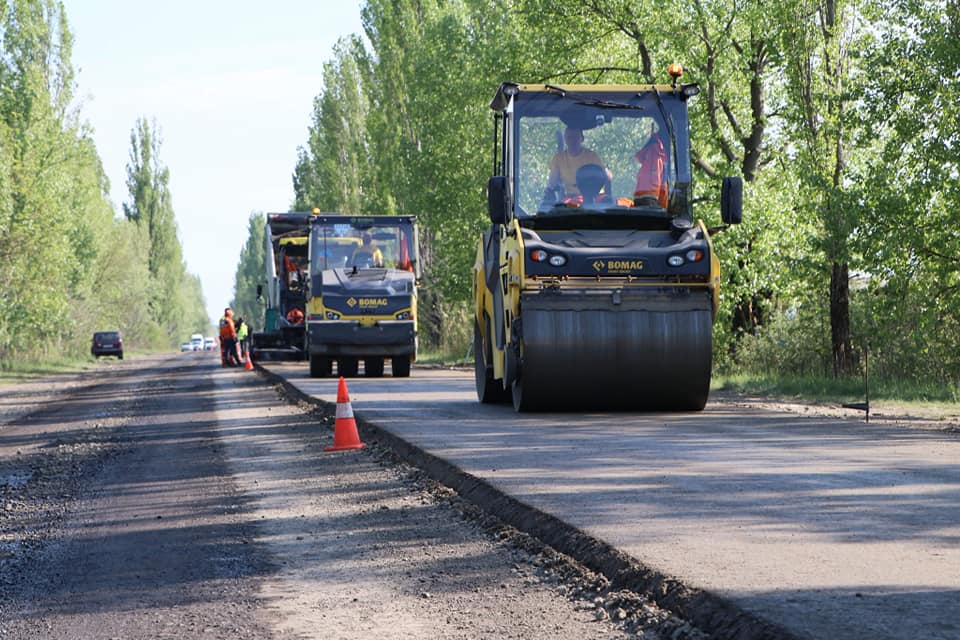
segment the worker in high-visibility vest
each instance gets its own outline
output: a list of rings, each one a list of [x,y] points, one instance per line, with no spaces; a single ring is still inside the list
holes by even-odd
[[[221,360],[222,366],[238,366],[239,364],[237,353],[237,334],[233,318],[233,313],[231,308],[227,307],[224,312],[224,316],[219,320],[219,325],[221,352]]]

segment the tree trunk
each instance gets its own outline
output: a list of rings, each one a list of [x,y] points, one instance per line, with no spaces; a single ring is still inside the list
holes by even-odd
[[[764,319],[762,311],[762,306],[764,299],[759,294],[740,300],[735,304],[732,319],[732,326],[734,339],[731,346],[734,347],[744,335],[751,335],[755,334],[757,329],[763,324]]]
[[[418,288],[418,315],[417,330],[423,344],[431,348],[439,347],[442,338],[443,320],[441,311],[442,305],[442,296],[436,285]],[[429,231],[421,227],[420,238],[419,257],[423,274],[423,281],[430,282],[429,274],[433,271],[435,263],[433,250],[434,244],[434,239]]]
[[[830,285],[830,313],[832,348],[834,376],[838,377],[850,374],[853,369],[853,360],[851,338],[849,300],[849,276],[847,263],[833,262]]]

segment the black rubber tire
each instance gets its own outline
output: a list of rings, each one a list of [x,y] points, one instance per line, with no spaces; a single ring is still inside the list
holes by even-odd
[[[383,377],[385,363],[383,357],[372,357],[364,359],[364,373],[366,377]]]
[[[357,377],[359,369],[359,360],[355,357],[342,357],[338,359],[338,374],[343,377],[348,378]]]
[[[539,400],[535,399],[532,393],[528,392],[524,393],[524,383],[522,374],[512,383],[511,396],[513,405],[515,412],[532,412],[541,410],[542,404]]]
[[[391,360],[392,377],[409,377],[411,368],[411,360],[409,355],[403,355],[401,356],[393,356]]]
[[[479,326],[475,320],[473,347],[476,391],[479,401],[484,404],[498,404],[507,402],[511,397],[503,387],[502,383],[493,377],[492,366],[489,370],[485,363],[492,359],[492,347],[483,338]]]
[[[310,354],[309,359],[310,377],[315,378],[321,378],[330,377],[332,374],[332,362],[329,357],[315,354]]]

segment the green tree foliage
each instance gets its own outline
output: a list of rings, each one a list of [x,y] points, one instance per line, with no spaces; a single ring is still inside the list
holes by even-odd
[[[231,307],[238,316],[244,318],[251,331],[262,331],[264,326],[265,302],[257,297],[257,288],[262,286],[262,297],[266,296],[267,286],[266,277],[266,216],[262,213],[254,213],[249,216],[248,227],[248,238],[241,252],[235,278],[235,286]]]
[[[302,151],[300,171],[309,172],[311,177],[298,181],[295,198],[298,210],[310,210],[316,207],[324,211],[336,211],[352,215],[362,213],[366,204],[363,198],[365,178],[364,171],[370,165],[366,152],[365,126],[368,104],[360,89],[361,84],[357,62],[348,49],[349,41],[341,41],[335,49],[335,59],[324,65],[324,91],[315,99],[313,121],[309,131],[308,148]]]
[[[925,0],[899,0],[884,6],[877,20],[879,37],[865,57],[865,118],[871,125],[858,140],[858,145],[875,150],[878,161],[858,168],[863,217],[857,242],[870,277],[854,299],[856,320],[868,337],[872,353],[871,366],[883,373],[952,381],[954,387],[960,385],[960,275],[960,238],[956,213],[960,207],[960,21],[960,3]]]
[[[169,188],[169,171],[160,158],[161,142],[156,124],[151,125],[144,119],[139,119],[131,133],[131,145],[129,162],[127,166],[127,184],[130,200],[122,205],[126,218],[137,226],[146,248],[146,262],[149,275],[150,296],[147,302],[149,313],[157,329],[151,342],[158,346],[171,347],[178,343],[182,336],[206,331],[210,323],[203,308],[204,302],[198,279],[187,273],[182,254]]]
[[[0,180],[6,187],[0,254],[4,290],[1,313],[0,351],[22,349],[25,343],[31,346],[59,341],[63,321],[68,318],[69,293],[60,274],[70,273],[77,257],[58,240],[77,232],[79,226],[63,215],[67,191],[59,180],[59,167],[75,164],[79,143],[75,120],[66,108],[71,96],[73,71],[69,63],[71,39],[59,8],[51,2],[15,2],[8,6],[5,2],[2,29],[3,56],[0,74],[0,110],[4,123],[1,140],[5,178]]]
[[[797,149],[795,160],[806,197],[804,213],[819,220],[813,242],[823,255],[824,269],[829,271],[829,311],[833,362],[835,374],[850,373],[854,365],[849,300],[849,266],[852,258],[848,241],[856,225],[856,195],[849,186],[853,130],[851,119],[854,97],[860,93],[855,85],[853,52],[863,47],[868,35],[862,28],[860,8],[855,0],[791,0],[782,4],[782,22],[790,26],[783,33],[788,121]]]
[[[0,358],[2,362],[88,353],[93,330],[121,328],[130,347],[172,342],[148,307],[152,286],[147,261],[150,246],[135,224],[116,217],[107,196],[108,184],[89,130],[74,103],[74,71],[70,60],[73,39],[62,4],[51,0],[0,0]],[[188,299],[201,298],[196,280]],[[183,318],[192,317],[186,306]],[[189,322],[200,323],[195,313]]]

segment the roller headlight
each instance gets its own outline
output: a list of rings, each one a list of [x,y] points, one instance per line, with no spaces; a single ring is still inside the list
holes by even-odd
[[[667,261],[668,265],[672,267],[679,267],[685,264],[698,262],[702,260],[704,256],[704,252],[697,249],[691,249],[682,254],[676,254],[668,256]]]
[[[326,319],[331,320],[338,320],[342,317],[339,313],[332,311],[327,311],[326,314]]]
[[[395,317],[396,320],[409,320],[413,317],[410,311],[403,311],[396,314]]]
[[[532,249],[529,254],[532,261],[539,263],[547,263],[556,267],[560,267],[566,264],[567,260],[566,256],[559,254],[552,254],[543,249]]]

